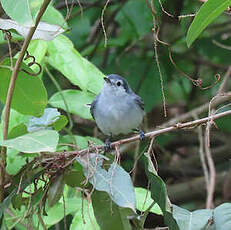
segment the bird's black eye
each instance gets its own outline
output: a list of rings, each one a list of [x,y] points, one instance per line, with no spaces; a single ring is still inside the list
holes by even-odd
[[[117,84],[117,86],[121,86],[121,82],[119,81],[115,84]]]

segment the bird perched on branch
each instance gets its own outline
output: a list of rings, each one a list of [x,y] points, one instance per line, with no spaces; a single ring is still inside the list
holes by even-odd
[[[118,75],[114,74],[111,74],[104,78],[105,82],[101,91],[96,97],[90,106],[90,111],[92,115],[95,120],[98,127],[104,134],[108,136],[106,140],[106,149],[110,149],[110,138],[115,135],[121,134],[125,134],[129,133],[133,131],[138,131],[137,127],[138,128],[141,123],[143,119],[144,113],[144,103],[140,97],[134,93],[130,87],[125,79]],[[143,140],[145,136],[143,131],[139,130],[140,135],[140,139]]]

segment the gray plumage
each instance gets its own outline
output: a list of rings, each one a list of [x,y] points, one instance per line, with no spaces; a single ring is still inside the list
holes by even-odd
[[[144,104],[141,98],[132,91],[127,82],[127,81],[118,75],[114,74],[110,74],[105,78],[105,82],[101,91],[94,100],[91,104],[90,112],[95,120],[97,125],[102,132],[108,136],[122,134],[126,134],[137,128],[141,123],[143,119],[144,113]]]

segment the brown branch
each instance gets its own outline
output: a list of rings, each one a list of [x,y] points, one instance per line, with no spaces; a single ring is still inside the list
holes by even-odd
[[[152,139],[154,137],[158,136],[158,135],[174,131],[181,129],[193,128],[212,120],[215,120],[228,115],[231,115],[231,110],[230,110],[210,116],[204,118],[191,121],[183,123],[178,123],[169,127],[164,128],[145,133],[145,137],[148,138]],[[101,150],[104,150],[105,146],[103,145],[99,145],[97,146],[89,147],[88,149],[84,149],[79,151],[70,151],[65,153],[65,157],[72,156],[81,156],[90,152]],[[141,139],[139,135],[135,135],[135,136],[127,138],[111,143],[111,147],[114,148],[119,145],[130,143]]]

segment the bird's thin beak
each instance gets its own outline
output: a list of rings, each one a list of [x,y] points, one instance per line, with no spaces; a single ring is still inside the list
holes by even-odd
[[[111,84],[110,78],[109,80],[107,77],[104,77],[105,82],[109,84]]]

